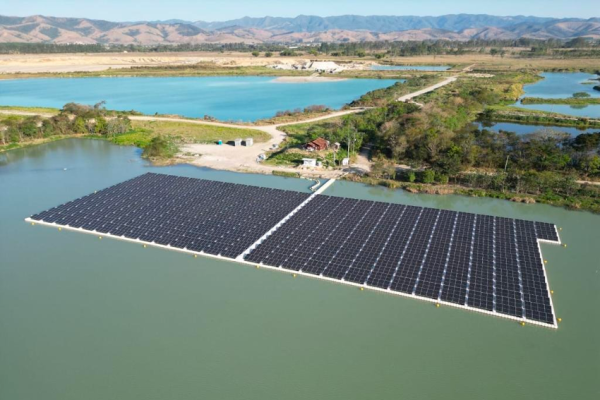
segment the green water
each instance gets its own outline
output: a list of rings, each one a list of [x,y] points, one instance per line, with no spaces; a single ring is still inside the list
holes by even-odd
[[[449,307],[435,308],[432,304],[302,277],[294,279],[288,274],[141,246],[23,223],[25,216],[151,170],[209,179],[307,191],[310,181],[269,176],[235,174],[181,166],[162,168],[148,167],[135,148],[114,146],[106,142],[76,139],[0,154],[0,400],[235,399],[598,399],[600,370],[600,216],[551,207],[463,197],[417,195],[337,181],[326,194],[362,198],[556,222],[568,248],[542,245],[557,314],[564,319],[558,330],[530,326],[522,327],[511,321]]]

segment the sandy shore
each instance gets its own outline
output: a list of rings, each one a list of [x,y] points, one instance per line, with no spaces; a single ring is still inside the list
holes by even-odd
[[[279,83],[316,83],[336,81],[344,81],[348,78],[325,77],[319,76],[298,76],[296,77],[277,77],[272,81]]]

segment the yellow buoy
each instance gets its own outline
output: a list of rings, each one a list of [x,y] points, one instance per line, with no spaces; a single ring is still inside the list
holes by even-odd
[[[521,326],[525,326],[525,322],[523,320],[520,324]]]
[[[560,226],[559,231],[562,231],[562,227],[561,228]]]
[[[440,304],[438,303],[436,303],[436,307],[439,308],[440,306]]]
[[[100,241],[102,238],[100,235],[99,237],[98,237]]]
[[[554,294],[554,291],[553,290],[549,291],[552,293],[550,294]]]
[[[261,267],[258,265],[256,265],[256,269],[259,269]]]
[[[364,291],[364,288],[362,287],[360,287],[360,291]]]
[[[568,244],[563,244],[563,248],[564,246],[566,249],[567,245]]]
[[[145,248],[148,246],[145,244],[142,246]]]
[[[296,278],[298,276],[295,274],[293,274],[293,277]]]
[[[197,258],[197,255],[194,255],[194,258]]]
[[[557,318],[557,322],[562,322],[562,318]]]
[[[33,222],[30,224],[33,226],[36,224]]]
[[[548,261],[546,260],[544,260],[544,262],[546,265]]]
[[[61,231],[63,229],[59,227],[58,230]]]

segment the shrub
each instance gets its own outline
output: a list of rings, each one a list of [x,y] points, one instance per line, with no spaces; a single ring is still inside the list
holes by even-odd
[[[427,184],[431,184],[435,182],[435,171],[430,169],[427,170],[426,170],[422,173],[421,180],[422,182]]]

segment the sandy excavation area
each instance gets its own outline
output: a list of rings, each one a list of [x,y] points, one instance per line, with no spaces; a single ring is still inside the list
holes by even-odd
[[[0,73],[49,73],[72,72],[86,72],[135,67],[140,66],[155,66],[188,65],[205,62],[214,63],[223,67],[252,66],[264,66],[276,64],[284,64],[291,65],[306,62],[310,57],[254,57],[249,53],[225,53],[192,52],[188,53],[100,53],[78,54],[16,54],[0,55]]]

